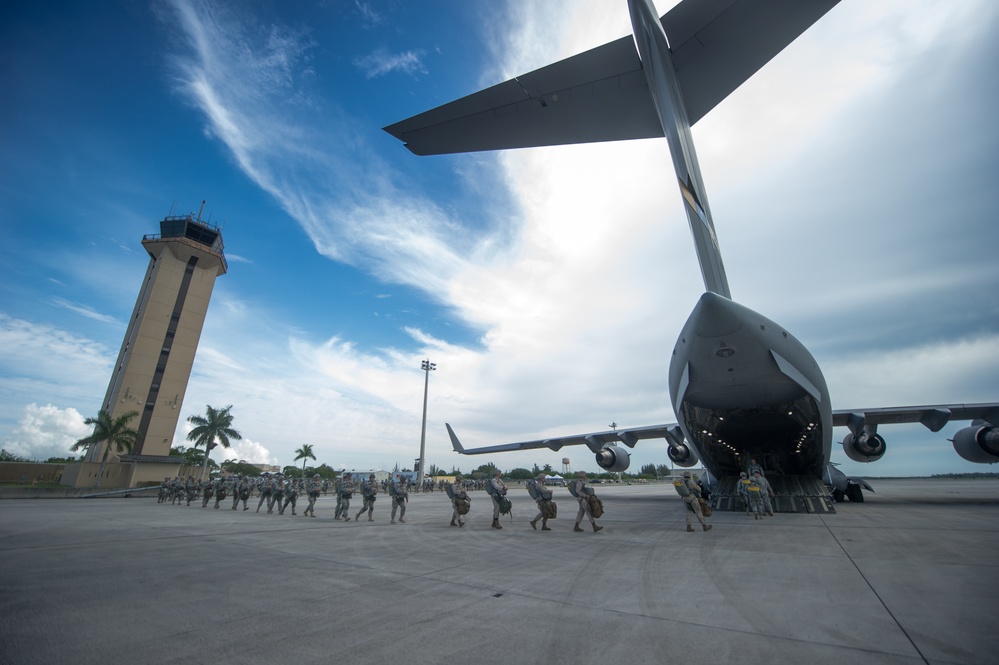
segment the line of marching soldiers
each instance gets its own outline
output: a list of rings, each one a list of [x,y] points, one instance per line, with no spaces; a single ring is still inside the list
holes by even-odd
[[[308,502],[302,516],[316,517],[315,506],[317,499],[328,490],[329,484],[317,474],[309,481],[287,478],[282,474],[265,474],[258,479],[245,476],[216,477],[203,481],[190,477],[165,478],[159,487],[158,502],[189,506],[200,496],[205,509],[214,497],[214,508],[218,509],[226,499],[231,497],[231,510],[237,510],[241,502],[245,511],[250,509],[250,499],[255,491],[260,492],[256,510],[258,514],[266,503],[267,514],[272,514],[276,511],[282,516],[290,505],[292,515],[297,515],[298,498],[303,495]],[[380,488],[373,474],[356,485],[352,473],[347,472],[335,481],[335,492],[337,500],[334,520],[350,521],[350,502],[354,492],[359,490],[362,498],[362,510],[353,518],[358,521],[364,513],[368,513],[368,521],[373,521],[373,507]],[[405,515],[411,481],[402,475],[386,487],[392,502],[392,523],[395,524],[397,512],[399,522],[405,523]]]

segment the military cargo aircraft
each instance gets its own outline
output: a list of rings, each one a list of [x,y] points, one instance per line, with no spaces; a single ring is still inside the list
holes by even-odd
[[[589,433],[469,449],[463,447],[450,425],[446,426],[455,450],[466,455],[585,444],[595,455],[599,467],[614,472],[628,469],[629,452],[639,440],[665,438],[671,462],[687,468],[701,462],[709,473],[708,483],[728,480],[730,488],[752,457],[760,461],[778,492],[788,497],[786,509],[823,510],[821,504],[807,501],[831,494],[837,500],[863,501],[864,479],[848,478],[830,462],[833,428],[842,425],[849,429],[841,445],[853,461],[876,461],[885,454],[886,444],[878,425],[919,422],[936,433],[952,420],[972,421],[951,440],[958,455],[975,463],[999,462],[999,403],[955,404],[834,410],[823,374],[809,350],[785,328],[732,299],[689,128],[834,6],[839,0],[684,0],[659,19],[650,0],[629,0],[633,34],[385,127],[417,156],[657,137],[667,138],[679,190],[694,239],[705,289],[673,347],[667,383],[677,423]]]

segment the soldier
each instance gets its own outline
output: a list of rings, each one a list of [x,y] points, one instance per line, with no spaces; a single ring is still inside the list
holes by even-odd
[[[399,523],[405,523],[404,517],[406,510],[406,504],[408,501],[408,481],[404,476],[399,475],[396,480],[390,487],[390,492],[392,499],[391,524],[395,524],[397,510],[399,510]]]
[[[165,477],[163,481],[160,486],[158,494],[158,499],[157,503],[165,503],[169,493],[169,485],[170,481],[169,477]]]
[[[755,475],[749,479],[749,484],[746,486],[750,509],[755,519],[761,519],[763,516],[763,510],[762,489],[760,485],[757,481],[758,476]]]
[[[233,497],[232,510],[237,510],[238,504],[241,500],[243,503],[243,511],[248,510],[248,501],[250,494],[250,486],[249,481],[245,475],[240,475],[238,479],[233,486]]]
[[[537,530],[537,523],[540,518],[542,524],[541,531],[552,530],[546,525],[549,517],[554,518],[555,505],[552,499],[552,490],[545,485],[545,473],[541,472],[535,479],[528,481],[528,489],[537,502],[540,511],[530,523],[533,529]]]
[[[303,514],[303,516],[308,515],[312,517],[316,517],[314,510],[315,504],[319,496],[326,484],[326,481],[320,481],[320,474],[315,474],[306,489],[308,497],[308,505]]]
[[[745,472],[741,472],[736,486],[737,494],[737,502],[744,508],[746,517],[750,515],[750,503],[748,491],[748,488],[751,483]]]
[[[277,474],[276,478],[272,482],[272,491],[271,496],[268,501],[268,514],[272,514],[275,504],[279,511],[283,502],[286,485],[286,481],[283,476],[283,474]]]
[[[334,515],[335,515],[334,519],[339,520],[342,512],[342,503],[341,490],[345,474],[341,474],[335,479],[334,488],[334,492],[336,499],[336,506]]]
[[[351,497],[355,487],[352,475],[349,471],[343,477],[338,484],[337,495],[338,501],[335,519],[341,519],[345,521],[350,521],[349,512],[349,505]]]
[[[464,487],[462,476],[460,474],[456,474],[454,483],[451,486],[452,504],[454,509],[450,525],[453,526],[463,527],[465,522],[461,520],[461,514],[467,514],[470,504],[470,498]]]
[[[228,481],[220,476],[216,481],[215,486],[215,501],[214,508],[218,509],[221,501],[222,501],[227,497],[228,491]]]
[[[368,514],[368,522],[373,521],[373,508],[378,490],[377,483],[375,479],[375,474],[371,474],[367,480],[362,481],[360,489],[363,501],[362,508],[355,517],[355,522],[360,520],[360,518],[366,511]]]
[[[269,505],[273,489],[272,486],[272,481],[269,473],[265,473],[259,485],[260,493],[260,499],[256,511],[258,514],[265,501],[267,501]]]
[[[493,505],[493,513],[492,528],[503,529],[499,523],[499,518],[501,511],[500,501],[506,496],[508,489],[502,479],[502,472],[497,470],[494,475],[493,479],[489,481],[490,494]]]
[[[214,484],[210,478],[208,481],[204,481],[202,485],[203,497],[203,508],[206,508],[209,501],[214,495]]]
[[[186,505],[189,506],[191,502],[197,495],[197,488],[193,476],[189,475],[185,483]]]
[[[288,505],[290,504],[292,508],[292,516],[296,515],[296,504],[299,491],[297,481],[291,481],[285,491],[283,504],[279,508],[279,514],[283,515]]]
[[[579,532],[584,530],[579,525],[585,515],[591,524],[594,532],[600,531],[604,528],[597,525],[592,510],[589,497],[595,495],[594,491],[586,483],[586,472],[580,471],[577,475],[577,479],[571,482],[569,488],[572,495],[577,498],[579,506],[575,520],[574,531]]]
[[[753,473],[754,479],[760,488],[760,494],[762,502],[762,509],[768,516],[774,516],[771,500],[775,495],[769,483],[759,470]]]
[[[755,458],[751,458],[749,465],[747,467],[747,476],[751,478],[755,474],[753,473],[759,472],[761,476],[765,475],[762,467]]]
[[[678,480],[673,483],[677,491],[682,498],[685,505],[686,529],[689,533],[694,531],[691,522],[691,514],[693,513],[702,526],[703,531],[709,531],[713,526],[706,523],[700,506],[701,491],[699,485],[692,479],[692,475],[690,471],[684,471],[683,476],[683,480]]]

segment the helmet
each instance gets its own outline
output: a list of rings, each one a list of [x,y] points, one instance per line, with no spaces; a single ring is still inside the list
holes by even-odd
[[[746,472],[741,472],[740,474],[740,478],[747,478],[747,476]]]
[[[690,478],[692,477],[692,473],[689,471],[684,471],[683,473],[683,477],[686,478]]]

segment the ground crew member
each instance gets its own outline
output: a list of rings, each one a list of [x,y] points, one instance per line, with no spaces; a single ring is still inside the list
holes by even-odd
[[[406,504],[408,501],[408,480],[401,474],[390,488],[392,499],[391,524],[395,524],[397,510],[399,510],[399,523],[405,523],[404,517],[406,510]]]
[[[362,508],[355,517],[355,521],[359,521],[361,516],[366,512],[368,513],[368,522],[373,521],[373,508],[378,490],[377,483],[375,479],[375,474],[371,474],[367,480],[362,481],[360,489],[362,496]]]
[[[303,516],[308,515],[312,517],[316,517],[314,510],[315,504],[326,483],[320,480],[320,474],[315,474],[306,489],[308,497],[308,505],[303,514]]]
[[[685,504],[685,512],[687,531],[692,533],[694,530],[691,523],[691,514],[693,513],[702,526],[703,531],[707,531],[711,529],[712,525],[707,524],[701,510],[700,501],[701,495],[700,488],[696,482],[692,479],[692,475],[690,471],[684,471],[683,475],[683,479],[680,486],[674,483]],[[686,488],[686,494],[682,491]]]
[[[534,491],[533,493],[539,508],[539,512],[536,516],[530,523],[533,529],[537,530],[537,523],[540,519],[542,523],[541,531],[552,530],[546,525],[553,508],[552,494],[552,490],[545,485],[545,473],[541,472],[536,478],[529,481]]]
[[[760,493],[762,501],[762,508],[765,513],[770,516],[774,516],[771,500],[775,495],[769,483],[760,471],[754,471],[753,476],[760,488]]]
[[[497,470],[494,476],[489,482],[492,488],[491,497],[493,504],[493,520],[491,526],[497,529],[503,529],[499,523],[500,509],[500,501],[507,493],[508,489],[502,479],[502,472]]]
[[[746,472],[741,472],[736,487],[738,500],[745,512],[746,516],[750,516],[750,501],[748,492],[748,488],[751,483]]]
[[[588,487],[586,483],[586,472],[580,471],[577,475],[577,479],[570,482],[570,493],[577,498],[579,506],[575,520],[574,531],[584,531],[579,525],[585,515],[591,524],[594,532],[600,531],[603,527],[597,525],[590,506],[588,497],[594,494],[593,488]]]
[[[455,480],[452,486],[453,498],[452,496],[453,513],[450,525],[455,526],[462,527],[465,522],[461,520],[461,515],[459,512],[459,502],[468,502],[470,505],[470,499],[467,492],[464,487],[462,476],[456,473]]]

